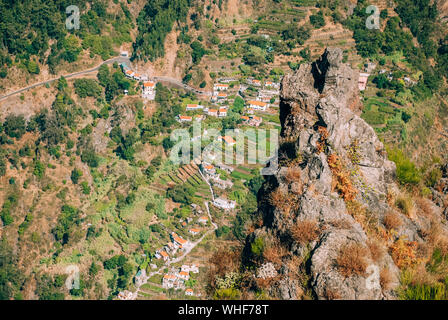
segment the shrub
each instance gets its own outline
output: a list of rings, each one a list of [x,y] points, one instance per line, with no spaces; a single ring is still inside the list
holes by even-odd
[[[82,175],[82,171],[76,168],[72,170],[71,175],[71,179],[74,184],[78,184],[79,179]]]
[[[388,230],[397,229],[402,225],[402,222],[399,216],[396,212],[388,212],[384,218],[383,223]]]
[[[396,174],[397,172],[397,178],[400,184],[405,185],[414,185],[418,184],[421,180],[421,174],[412,161],[404,155],[402,151],[398,149],[391,149],[393,150],[388,150],[389,158],[391,161],[395,162],[397,169]]]
[[[365,258],[367,254],[367,249],[359,244],[350,244],[346,245],[340,250],[336,259],[336,266],[340,274],[347,278],[353,275],[365,275],[367,264]]]
[[[296,223],[291,229],[291,234],[294,240],[302,244],[306,244],[311,242],[317,239],[320,235],[320,230],[317,222],[312,220],[301,220]]]
[[[380,283],[381,287],[383,290],[387,290],[391,289],[391,287],[393,280],[392,275],[388,269],[387,268],[383,268],[380,272]]]
[[[408,215],[410,214],[413,207],[413,203],[411,198],[408,196],[401,196],[396,200],[395,204],[404,214]]]
[[[26,123],[23,115],[8,115],[5,120],[4,124],[3,125],[4,131],[9,137],[14,138],[20,139],[26,131]]]

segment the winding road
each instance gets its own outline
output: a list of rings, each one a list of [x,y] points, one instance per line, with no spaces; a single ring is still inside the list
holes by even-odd
[[[161,76],[155,76],[151,78],[154,79],[152,80],[168,83],[175,86],[180,87],[186,90],[191,91],[199,95],[212,96],[212,92],[199,90],[183,83],[181,80],[169,77]],[[118,57],[112,58],[104,61],[100,64],[93,68],[69,74],[64,76],[64,78],[68,79],[93,72],[98,71],[101,66],[105,64],[113,64],[114,62],[121,63],[125,63],[130,66],[132,65],[130,60],[128,57],[120,56]],[[12,92],[6,94],[0,97],[0,101],[1,101],[10,97],[34,88],[40,86],[48,84],[58,80],[61,76],[48,80],[39,82],[31,85]]]

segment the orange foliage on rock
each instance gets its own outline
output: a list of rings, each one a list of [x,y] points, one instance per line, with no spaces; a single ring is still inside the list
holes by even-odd
[[[358,191],[355,188],[350,178],[349,177],[349,173],[343,170],[342,163],[337,154],[331,154],[328,158],[328,164],[333,174],[332,190],[337,190],[339,194],[341,194],[345,201],[353,201]]]

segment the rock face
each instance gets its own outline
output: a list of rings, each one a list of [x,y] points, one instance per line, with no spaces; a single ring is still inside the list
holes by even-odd
[[[306,286],[310,288],[312,297],[319,299],[394,299],[393,289],[398,286],[399,270],[383,245],[376,243],[374,234],[384,230],[383,219],[391,210],[387,202],[388,196],[398,188],[394,185],[395,164],[387,160],[385,149],[372,128],[359,116],[358,73],[342,62],[342,50],[335,48],[328,48],[320,59],[310,64],[302,64],[295,73],[284,77],[281,90],[280,117],[282,128],[278,171],[274,175],[266,177],[266,181],[259,193],[259,210],[263,218],[263,226],[248,237],[248,247],[257,238],[264,238],[266,248],[273,242],[268,239],[279,239],[289,252],[275,265],[279,274],[277,282],[270,286],[270,293],[281,299],[297,299]],[[400,231],[412,241],[419,241],[418,228],[407,217],[402,216],[403,226]],[[294,258],[306,261],[305,272],[310,280],[304,281],[294,276]],[[385,285],[385,273],[388,280]]]

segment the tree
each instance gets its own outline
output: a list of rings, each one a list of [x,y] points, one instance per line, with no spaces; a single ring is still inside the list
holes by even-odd
[[[74,184],[78,184],[79,178],[83,175],[81,170],[80,170],[76,168],[72,170],[71,175],[71,179]]]
[[[79,97],[84,98],[88,96],[97,98],[101,96],[102,90],[97,81],[93,79],[76,79],[74,83],[75,91],[75,92]]]
[[[9,137],[14,138],[20,139],[26,131],[26,122],[23,115],[15,115],[11,114],[7,116],[3,125],[4,131]]]

